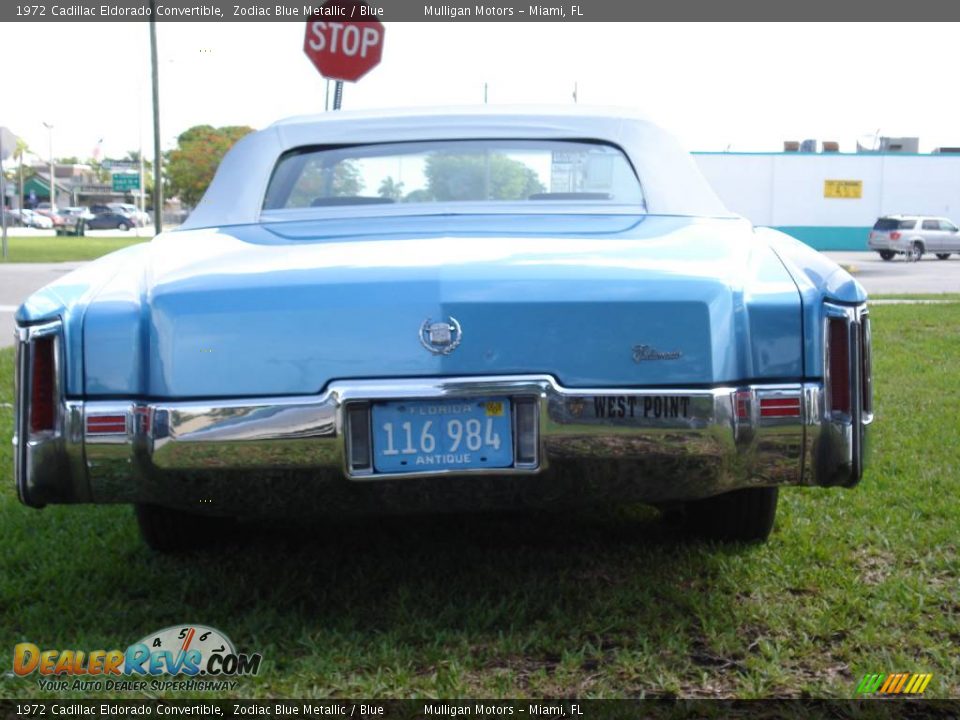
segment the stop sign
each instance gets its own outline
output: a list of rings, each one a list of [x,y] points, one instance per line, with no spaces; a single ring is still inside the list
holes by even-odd
[[[376,11],[364,3],[348,0],[328,0],[307,24],[303,51],[323,76],[333,80],[356,81],[378,64],[381,59],[385,30],[383,24],[375,18]]]

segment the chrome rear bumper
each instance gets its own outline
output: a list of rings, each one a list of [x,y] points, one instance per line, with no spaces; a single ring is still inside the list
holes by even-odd
[[[376,511],[537,504],[594,497],[619,501],[668,502],[700,498],[744,487],[780,485],[853,485],[859,480],[861,464],[856,457],[870,417],[830,418],[825,413],[823,385],[815,382],[702,389],[571,389],[560,386],[551,376],[528,376],[346,381],[334,383],[320,396],[220,400],[205,402],[61,401],[56,431],[41,437],[29,437],[25,418],[18,419],[18,438],[16,479],[21,500],[29,505],[78,502],[146,502],[215,514],[274,515],[372,509]],[[497,395],[532,402],[537,422],[535,459],[506,469],[380,474],[351,467],[347,413],[380,400],[480,397]],[[29,344],[23,344],[18,361],[21,387],[29,384]]]

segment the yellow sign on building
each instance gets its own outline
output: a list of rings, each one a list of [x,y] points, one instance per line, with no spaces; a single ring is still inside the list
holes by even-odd
[[[824,198],[862,199],[862,186],[863,184],[861,180],[824,180]]]

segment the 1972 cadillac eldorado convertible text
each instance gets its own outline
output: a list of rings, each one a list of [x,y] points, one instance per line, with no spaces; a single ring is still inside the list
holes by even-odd
[[[653,124],[627,113],[471,109],[331,114],[283,121],[245,138],[227,155],[202,201],[181,228],[88,264],[34,294],[18,309],[17,322],[15,476],[19,498],[33,508],[52,503],[134,503],[144,537],[154,548],[175,549],[192,514],[231,517],[382,513],[603,502],[639,502],[682,508],[692,529],[717,538],[756,540],[769,536],[781,485],[853,486],[861,479],[871,407],[870,333],[863,288],[840,267],[787,235],[754,226],[725,209],[676,140]]]

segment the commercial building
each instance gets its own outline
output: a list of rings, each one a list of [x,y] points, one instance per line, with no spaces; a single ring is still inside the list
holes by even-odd
[[[838,152],[698,152],[694,157],[702,171],[729,208],[759,225],[774,227],[790,234],[818,249],[829,250],[865,250],[868,232],[878,216],[890,214],[923,214],[945,216],[960,224],[960,154],[945,152],[930,154],[903,152],[842,153]]]

